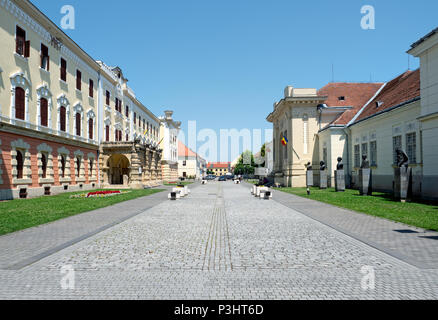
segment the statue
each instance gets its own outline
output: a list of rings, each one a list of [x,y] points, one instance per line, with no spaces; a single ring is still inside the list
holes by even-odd
[[[313,170],[311,162],[308,162],[307,165],[305,165],[307,169],[306,176],[306,185],[308,188],[313,186],[314,182],[313,181]]]
[[[405,167],[403,168],[407,168],[409,165],[409,158],[405,152],[399,148],[396,149],[397,161],[397,166],[400,168]]]
[[[337,169],[335,172],[335,186],[336,192],[344,192],[345,190],[345,179],[344,166],[342,157],[338,157],[337,160],[338,161],[337,165]]]
[[[312,166],[311,162],[309,162],[305,165],[308,171],[309,171],[313,169]]]
[[[343,159],[340,157],[338,157],[337,162],[338,160],[337,168],[338,172],[340,170],[344,170],[344,168]]]
[[[394,169],[394,195],[396,199],[400,199],[403,202],[405,202],[412,197],[412,170],[409,166],[409,158],[405,152],[402,149],[398,148],[396,149],[397,163],[397,168]]]
[[[324,161],[321,161],[320,164],[320,170],[322,171],[326,170],[326,165]]]
[[[361,170],[362,169],[369,169],[370,167],[370,166],[367,155],[363,155],[362,158]]]
[[[320,189],[327,189],[328,183],[327,184],[328,180],[327,179],[328,177],[326,169],[326,165],[324,161],[321,161],[320,164],[320,185],[319,183]]]
[[[372,194],[372,181],[371,179],[372,175],[372,171],[370,168],[370,166],[367,155],[363,155],[362,158],[362,163],[359,172],[359,187],[360,195],[367,195],[371,196]]]

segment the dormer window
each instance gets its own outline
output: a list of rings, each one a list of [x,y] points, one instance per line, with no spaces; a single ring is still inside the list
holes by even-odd
[[[345,101],[345,99],[346,101],[345,96],[342,96],[338,97],[338,100],[341,101]]]
[[[382,106],[383,104],[383,102],[381,101],[377,101],[376,104],[376,108],[378,108]]]

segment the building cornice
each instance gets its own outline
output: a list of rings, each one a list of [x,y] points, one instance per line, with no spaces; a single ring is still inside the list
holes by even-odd
[[[0,125],[0,131],[24,136],[31,138],[39,139],[57,143],[65,145],[90,149],[94,150],[98,150],[99,146],[96,144],[91,144],[78,140],[74,140],[43,132],[34,130],[19,126],[15,126],[7,123],[1,122]]]
[[[15,17],[19,21],[24,24],[40,36],[46,43],[50,44],[53,39],[61,40],[62,44],[63,44],[60,50],[61,54],[67,57],[71,60],[75,62],[77,66],[83,70],[85,70],[91,75],[98,73],[99,69],[99,66],[95,60],[90,56],[78,45],[55,24],[28,0],[21,0],[20,2],[9,0],[0,0],[0,6]]]
[[[269,122],[274,122],[274,118],[278,117],[278,115],[282,113],[284,108],[288,106],[292,106],[295,104],[302,106],[306,106],[307,105],[313,107],[320,104],[325,101],[328,97],[326,96],[314,96],[310,97],[290,97],[281,99],[278,103],[275,104],[274,111],[267,116],[266,120]]]

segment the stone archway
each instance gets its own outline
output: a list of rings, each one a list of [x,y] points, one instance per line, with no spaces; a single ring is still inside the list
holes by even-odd
[[[130,170],[130,163],[127,157],[121,154],[114,154],[108,158],[106,166],[108,169],[108,183],[112,185],[120,185],[129,184]]]

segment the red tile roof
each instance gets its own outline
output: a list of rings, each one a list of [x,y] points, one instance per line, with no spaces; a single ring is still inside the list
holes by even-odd
[[[318,96],[328,96],[328,97],[325,103],[328,107],[352,107],[352,109],[346,111],[337,118],[332,124],[344,125],[349,123],[353,118],[361,109],[376,93],[382,87],[383,83],[329,83],[318,91]],[[344,97],[346,100],[339,100],[340,97]]]
[[[227,169],[232,164],[229,162],[212,162],[214,163],[209,162],[207,166],[207,169]]]
[[[178,141],[178,156],[181,157],[196,157],[197,155],[196,153],[191,150],[179,140]]]
[[[385,86],[375,99],[365,108],[356,121],[359,121],[391,108],[421,96],[420,91],[420,70],[418,69],[414,71],[407,71],[389,82]]]

